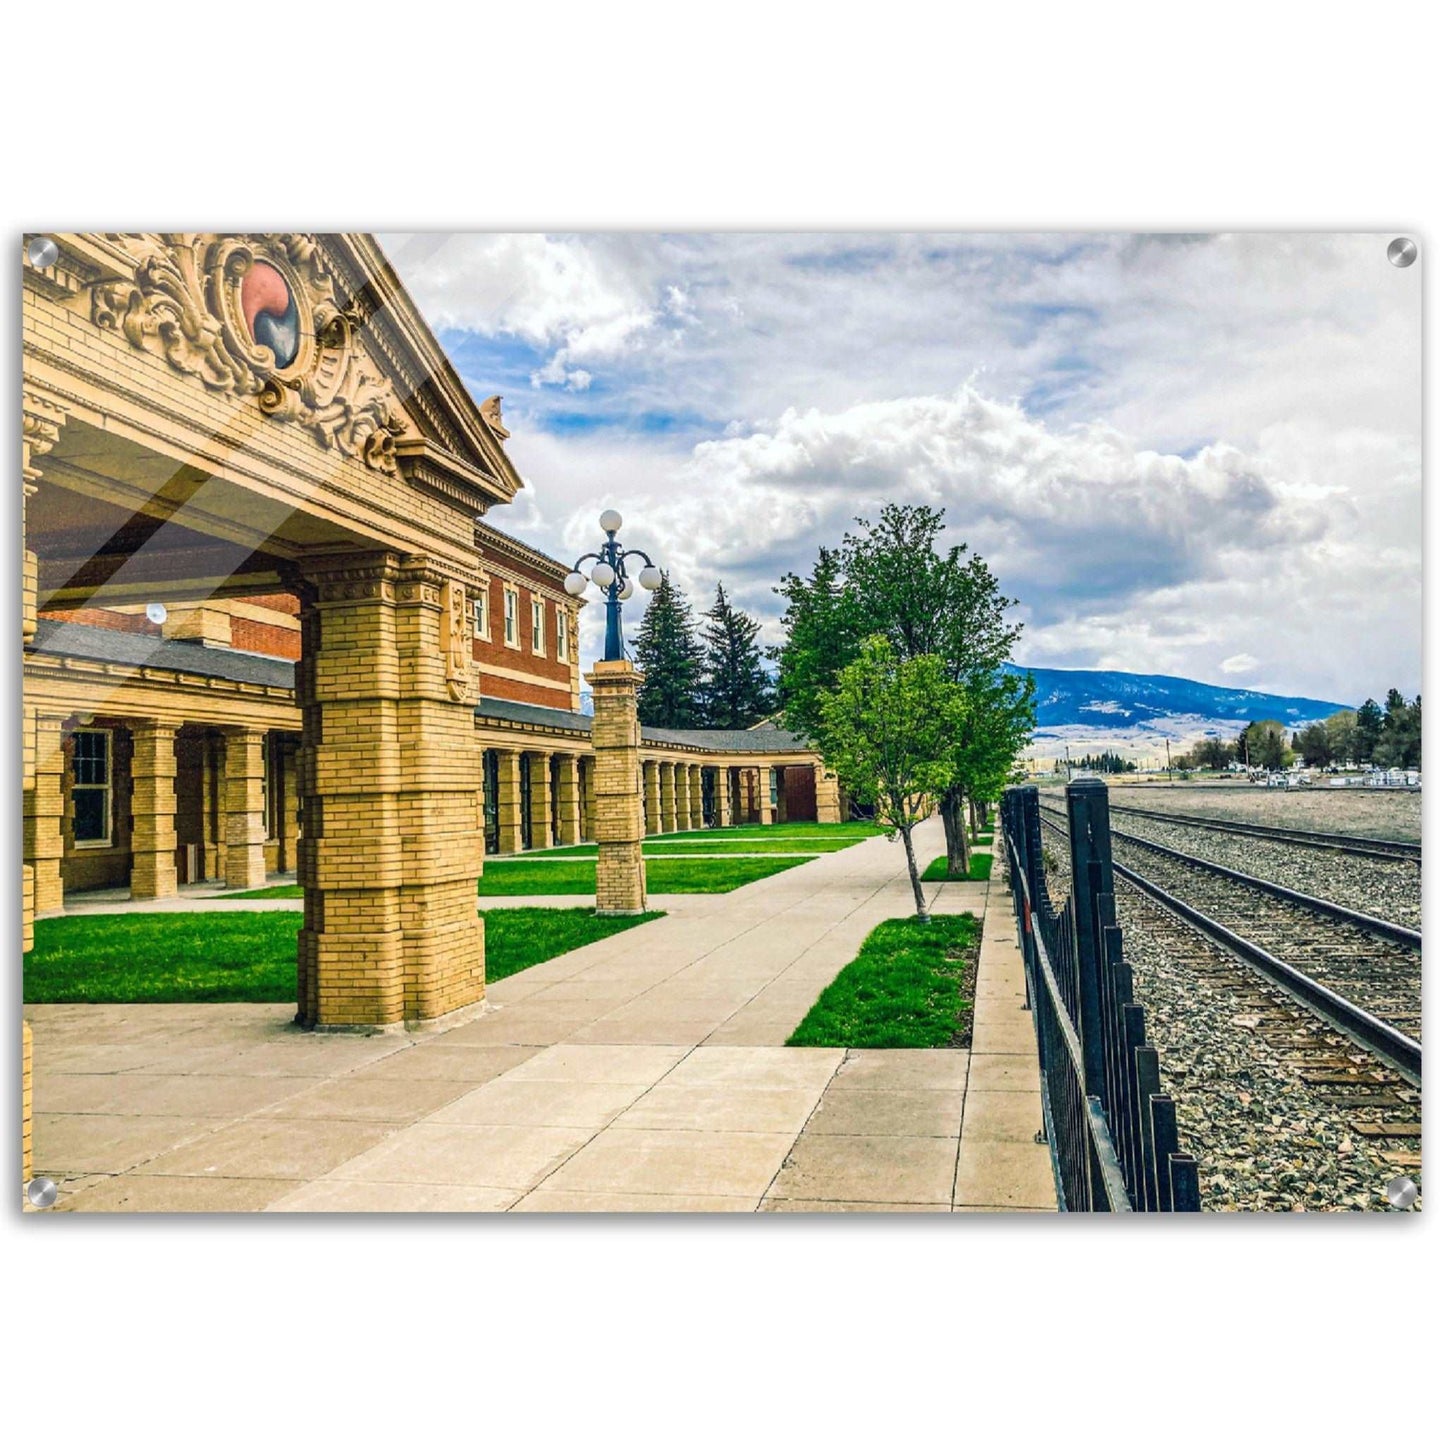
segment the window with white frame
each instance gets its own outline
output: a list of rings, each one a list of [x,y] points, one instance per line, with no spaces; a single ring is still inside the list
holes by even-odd
[[[474,631],[477,638],[490,641],[490,589],[489,584],[484,586],[482,592],[474,601]]]
[[[87,729],[74,731],[71,775],[73,806],[73,837],[77,846],[107,846],[111,844],[112,794],[112,734],[109,730]]]
[[[517,589],[510,587],[504,587],[504,642],[509,647],[520,647],[518,610],[519,602]]]
[[[545,656],[545,602],[539,598],[533,598],[531,606],[532,619],[531,638],[531,646],[534,654]]]
[[[556,628],[556,657],[559,662],[568,662],[567,633],[567,617],[565,609],[558,607],[555,612]]]

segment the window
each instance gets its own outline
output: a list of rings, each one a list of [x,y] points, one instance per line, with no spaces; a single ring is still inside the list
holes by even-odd
[[[558,607],[555,612],[556,622],[556,657],[559,662],[568,662],[567,635],[567,616],[564,608]]]
[[[477,638],[490,641],[490,588],[488,584],[483,587],[481,595],[474,601],[474,631]]]
[[[531,642],[532,650],[534,654],[545,656],[545,604],[543,600],[534,598],[531,605],[532,619]]]
[[[108,846],[111,840],[112,733],[107,730],[77,730],[73,735],[72,782],[74,821],[74,839],[77,845]]]
[[[518,593],[515,588],[504,587],[504,641],[508,647],[519,647]]]

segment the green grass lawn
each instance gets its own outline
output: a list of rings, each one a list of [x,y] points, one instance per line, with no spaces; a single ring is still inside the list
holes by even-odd
[[[970,865],[968,881],[985,881],[990,878],[993,859],[992,853],[975,852],[970,855]],[[947,870],[947,855],[935,858],[921,875],[921,882],[936,882],[965,881],[957,875],[950,875]]]
[[[714,840],[696,835],[666,834],[646,837],[642,844],[644,856],[662,854],[715,855],[775,853],[807,853],[814,856],[836,852],[854,846],[862,840],[858,838],[826,839],[807,836],[777,838],[770,836],[739,838],[730,835]],[[596,844],[588,843],[550,849],[528,856],[553,858],[596,857]]]
[[[808,861],[802,858],[651,858],[647,863],[647,886],[650,893],[714,893],[727,892]],[[528,854],[503,859],[488,857],[478,889],[482,896],[519,896],[533,894],[595,894],[596,862],[586,857],[560,862],[546,862]]]
[[[971,1033],[974,977],[979,925],[972,915],[937,915],[927,925],[914,918],[885,920],[868,935],[857,957],[837,975],[787,1041],[794,1046],[868,1048],[940,1048],[964,1044]]]
[[[531,854],[488,856],[478,890],[480,896],[595,895],[595,853],[576,853],[549,850],[545,855]],[[647,863],[648,890],[655,893],[721,893],[762,879],[810,860],[802,857],[754,858],[742,857],[652,858]],[[280,885],[225,896],[239,900],[276,899],[300,899],[304,891],[297,885]],[[560,856],[563,861],[546,861]]]
[[[164,914],[96,915],[37,920],[34,949],[24,960],[24,1002],[31,1004],[58,1003],[293,1002],[296,997],[296,936],[303,920],[298,912],[231,911]],[[557,955],[663,915],[655,912],[626,918],[598,919],[587,909],[514,908],[485,912],[487,980],[495,981]]]
[[[739,825],[723,829],[702,829],[665,836],[679,838],[720,839],[754,837],[777,838],[806,838],[817,841],[848,838],[858,840],[883,834],[886,830],[870,821],[863,820],[836,824],[801,822],[768,825],[754,824]]]

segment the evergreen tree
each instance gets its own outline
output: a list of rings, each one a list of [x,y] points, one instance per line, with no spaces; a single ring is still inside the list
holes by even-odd
[[[767,715],[773,705],[773,696],[757,639],[761,625],[729,603],[722,583],[718,584],[715,603],[706,616],[702,634],[705,650],[702,689],[702,710],[705,727],[747,729]]]
[[[1380,766],[1387,768],[1419,768],[1421,763],[1421,702],[1418,696],[1411,705],[1396,688],[1391,688],[1388,693],[1379,741],[1374,749],[1373,760]]]
[[[635,660],[644,677],[638,696],[638,717],[642,725],[675,728],[695,728],[703,725],[701,704],[703,649],[696,636],[692,609],[686,597],[672,585],[669,575],[663,571],[661,584],[653,591],[636,638]]]
[[[1384,713],[1373,698],[1369,698],[1358,710],[1356,716],[1356,729],[1359,761],[1368,762],[1373,759],[1375,749],[1380,740],[1384,723]]]
[[[773,653],[778,663],[778,694],[788,726],[806,737],[817,738],[821,722],[820,700],[835,685],[840,670],[855,657],[861,637],[855,608],[844,584],[840,554],[836,549],[821,548],[812,574],[805,579],[789,572],[776,589],[786,602],[783,625],[787,641]]]

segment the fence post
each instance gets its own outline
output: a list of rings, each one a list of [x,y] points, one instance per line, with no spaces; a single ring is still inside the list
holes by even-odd
[[[1069,784],[1066,788],[1072,874],[1080,1042],[1084,1056],[1086,1093],[1101,1099],[1107,1098],[1107,1071],[1103,1033],[1102,946],[1098,901],[1101,894],[1113,891],[1107,788],[1101,779],[1082,779]]]

